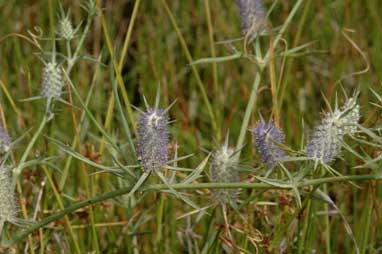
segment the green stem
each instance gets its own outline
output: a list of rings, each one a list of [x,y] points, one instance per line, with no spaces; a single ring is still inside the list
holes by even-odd
[[[10,243],[12,245],[27,237],[30,233],[52,222],[65,216],[66,215],[84,207],[123,195],[129,193],[133,187],[129,186],[94,197],[84,201],[77,202],[57,213],[48,217],[41,221],[34,224],[30,227],[14,237]],[[249,189],[283,189],[280,187],[265,183],[244,183],[238,182],[236,183],[208,183],[186,184],[173,184],[169,185],[163,184],[155,184],[144,187],[139,191],[151,191],[168,190],[170,186],[173,189],[191,190],[207,188],[210,189],[218,189],[225,188],[230,189],[234,188]],[[370,174],[365,174],[363,175],[342,176],[334,177],[328,177],[319,179],[309,180],[300,183],[296,183],[296,187],[300,188],[303,187],[319,185],[325,183],[343,182],[352,181],[382,180]],[[288,189],[292,187],[284,187],[284,189]]]
[[[49,121],[51,118],[48,114],[50,113],[45,113],[43,118],[38,129],[35,133],[24,152],[19,162],[17,167],[15,168],[13,172],[12,185],[12,189],[14,189],[18,178],[22,171],[24,163],[27,159],[32,149],[38,138],[41,134],[45,126]]]
[[[216,134],[218,142],[221,138],[220,123],[219,113],[221,110],[219,106],[219,100],[218,71],[217,62],[212,62],[213,80],[213,86],[214,96],[213,105],[214,103],[215,116],[217,120],[218,124],[217,125],[217,132]],[[214,33],[212,24],[211,11],[210,4],[210,0],[204,0],[205,9],[207,22],[209,38],[210,49],[211,53],[211,57],[214,58],[216,57],[216,54],[214,38]]]
[[[248,103],[246,109],[243,121],[241,127],[239,137],[237,142],[236,149],[240,149],[243,145],[246,133],[248,128],[250,117],[256,102],[257,96],[257,91],[259,87],[261,80],[261,74],[263,67],[259,72],[255,74],[255,79],[253,85]],[[239,151],[237,156],[239,157],[240,155],[240,151]]]
[[[213,112],[211,104],[209,100],[205,89],[200,76],[194,64],[191,63],[193,63],[193,59],[189,50],[186,42],[178,26],[174,16],[171,11],[166,1],[167,0],[163,0],[161,1],[166,11],[167,15],[168,15],[177,35],[184,52],[195,77],[204,102],[207,108],[208,113],[210,117],[212,126],[215,133],[216,133],[217,129],[217,124],[215,116]]]
[[[79,54],[84,42],[87,35],[90,29],[93,17],[89,16],[88,16],[85,28],[83,32],[79,42],[73,55],[73,56],[68,59],[68,64],[66,72],[68,73],[68,75],[70,74],[73,67],[77,61],[78,57]]]

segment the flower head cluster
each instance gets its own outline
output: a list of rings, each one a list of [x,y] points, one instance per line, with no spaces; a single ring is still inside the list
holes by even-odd
[[[244,36],[248,35],[252,35],[259,32],[263,32],[266,28],[267,25],[265,19],[265,13],[263,4],[261,0],[237,0],[237,4],[239,8],[240,12],[241,25],[242,35]]]
[[[286,155],[285,151],[280,148],[279,144],[285,143],[285,135],[281,129],[280,129],[272,122],[265,123],[264,121],[259,121],[256,125],[252,130],[253,139],[256,146],[261,156],[263,163],[271,170],[276,164],[277,160],[285,157]]]
[[[15,200],[15,196],[11,186],[11,179],[10,172],[5,169],[6,168],[0,167],[0,222],[5,222],[5,221],[13,223],[16,219],[17,213],[17,206]]]
[[[147,112],[142,112],[140,117],[138,121],[138,143],[137,150],[138,156],[142,166],[145,171],[156,171],[160,170],[165,166],[168,161],[168,156],[169,134],[167,127],[168,121],[166,114],[166,110],[148,108]]]
[[[214,152],[212,162],[210,166],[211,177],[213,182],[222,183],[239,182],[240,180],[238,168],[239,164],[238,158],[236,158],[234,149],[228,147],[228,144],[225,144],[218,150]],[[214,191],[214,197],[218,202],[227,203],[234,203],[240,191],[236,189],[218,189]]]
[[[0,153],[2,153],[7,152],[10,148],[11,141],[10,137],[8,133],[5,129],[1,123],[0,124]]]
[[[353,135],[357,130],[358,123],[360,118],[360,110],[355,97],[351,97],[341,108],[337,108],[332,112],[326,113],[320,124],[317,126],[312,138],[308,143],[306,150],[308,157],[325,163],[329,163],[335,160],[335,159],[340,153],[343,141],[345,135]]]
[[[61,96],[63,85],[62,73],[59,65],[54,61],[45,64],[43,71],[43,75],[42,86],[41,96],[47,98],[58,98]]]

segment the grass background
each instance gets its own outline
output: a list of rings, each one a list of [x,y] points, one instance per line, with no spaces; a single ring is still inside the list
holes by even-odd
[[[71,78],[84,99],[89,92],[91,81],[95,80],[89,107],[98,120],[119,144],[126,144],[120,119],[113,104],[110,76],[111,56],[105,38],[110,38],[115,59],[126,53],[121,70],[122,78],[131,104],[143,107],[142,95],[146,96],[149,102],[154,103],[158,82],[162,83],[161,105],[166,106],[177,98],[177,103],[170,112],[170,118],[177,121],[171,125],[172,144],[178,143],[180,155],[195,153],[193,157],[183,162],[181,166],[195,168],[206,155],[200,148],[212,149],[229,129],[232,145],[238,136],[256,69],[254,64],[245,59],[219,63],[215,73],[211,64],[197,65],[197,70],[217,118],[218,133],[212,130],[212,123],[188,60],[162,2],[141,0],[127,51],[122,50],[135,1],[103,1],[103,12],[107,33],[102,25],[100,16],[96,17],[86,40],[83,54],[95,58],[101,55],[103,64],[97,70],[95,62],[83,60],[72,71]],[[341,0],[337,1],[305,0],[283,37],[289,48],[312,42],[308,52],[295,57],[276,58],[274,62],[278,94],[285,90],[285,96],[277,96],[281,126],[285,129],[287,143],[296,150],[300,149],[304,134],[316,124],[323,109],[327,109],[322,94],[333,102],[341,84],[348,93],[359,87],[363,119],[378,126],[380,113],[369,102],[374,100],[368,88],[381,92],[382,58],[382,20],[379,14],[382,9],[382,4],[379,0],[359,1]],[[225,238],[219,209],[210,210],[211,216],[203,216],[199,222],[196,216],[186,219],[173,219],[191,210],[184,203],[167,194],[149,193],[143,199],[108,201],[89,209],[82,209],[68,216],[81,252],[118,253],[199,253],[223,253]],[[19,102],[19,100],[39,94],[43,64],[35,53],[40,51],[17,34],[31,37],[31,32],[48,38],[57,24],[58,0],[24,1],[0,1],[0,37],[0,56],[1,112],[5,117],[8,131],[15,140],[31,128],[36,129],[43,114],[43,101]],[[311,217],[308,211],[298,212],[291,193],[284,191],[257,192],[243,191],[241,198],[256,195],[255,200],[241,212],[246,219],[246,224],[234,215],[230,223],[246,233],[234,232],[236,244],[252,254],[256,249],[249,239],[256,243],[260,253],[277,252],[269,246],[282,244],[277,238],[286,222],[293,218],[297,219],[293,225],[304,233],[304,242],[294,228],[288,228],[287,252],[294,253],[300,243],[306,252],[325,253],[325,238],[323,216],[315,215]],[[25,169],[19,182],[20,216],[31,217],[41,186],[47,175],[52,177],[64,205],[109,191],[125,183],[111,175],[103,174],[94,175],[95,169],[73,160],[68,169],[68,177],[64,183],[62,173],[52,169],[44,170],[39,166]],[[329,185],[329,193],[350,224],[363,253],[382,253],[382,229],[382,187],[376,182],[367,182],[356,188],[349,184]],[[77,133],[81,139],[80,153],[105,164],[112,163],[110,152],[105,148],[102,136],[87,118],[78,130],[81,109],[60,105],[56,109],[56,117],[34,147],[30,158],[57,155],[61,157],[53,163],[63,171],[69,159],[45,138],[50,136],[69,144]],[[211,56],[211,51],[205,0],[167,2],[194,60]],[[240,24],[238,10],[233,0],[209,0],[214,42],[240,37]],[[27,248],[27,253],[76,252],[63,219],[33,234],[27,242],[36,249]],[[249,125],[254,124],[259,118],[259,112],[268,119],[275,105],[272,100],[270,71],[268,67],[263,74],[255,109]],[[332,253],[353,253],[354,245],[346,233],[342,219],[337,215],[330,218],[330,238]],[[46,183],[41,201],[42,210],[37,219],[43,218],[61,209],[50,184]],[[296,1],[278,1],[268,20],[274,27],[282,25]],[[337,162],[332,166],[344,174],[368,173],[366,169],[356,170],[351,167],[358,163],[354,156],[344,154],[344,161]],[[87,17],[77,1],[60,1],[65,9],[70,8],[74,24],[78,24]],[[252,150],[250,137],[248,133],[242,155],[243,164],[260,165],[258,154]],[[210,196],[208,189],[192,192],[194,200],[201,204],[208,204]],[[17,162],[31,137],[29,133],[15,148],[14,155]],[[230,46],[214,44],[216,56],[232,54]],[[51,41],[43,40],[41,44],[44,50],[51,50]],[[242,180],[249,180],[256,172],[242,174]],[[17,253],[24,251],[25,241],[17,246]],[[262,201],[274,202],[270,206],[255,204]],[[320,211],[323,202],[311,203]],[[261,40],[263,48],[268,48],[268,39]],[[375,156],[379,151],[369,150],[370,155]],[[273,1],[265,1],[265,6],[269,7]],[[367,71],[354,75],[358,71],[364,70],[369,65]],[[8,232],[12,234],[16,229],[11,227]],[[200,238],[190,233],[191,228]],[[154,177],[151,182],[159,181]]]

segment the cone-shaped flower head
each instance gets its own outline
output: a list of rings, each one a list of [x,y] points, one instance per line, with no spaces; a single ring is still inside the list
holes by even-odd
[[[11,140],[9,135],[1,123],[0,124],[0,153],[2,153],[7,152],[10,148]]]
[[[261,0],[236,0],[240,13],[241,25],[242,35],[244,36],[252,34],[259,32],[263,32],[266,28],[267,25],[265,19],[265,13],[263,4]]]
[[[235,156],[235,150],[228,147],[228,141],[221,148],[213,153],[213,159],[210,165],[210,169],[212,181],[218,183],[222,183],[239,182],[240,180],[239,173],[238,169],[239,163],[237,156]],[[214,192],[214,199],[219,202],[224,203],[235,203],[240,190],[234,189],[215,189]]]
[[[168,119],[166,115],[166,110],[149,108],[148,107],[147,112],[142,112],[138,121],[137,128],[138,126],[138,144],[137,151],[140,162],[142,166],[145,171],[156,171],[160,170],[165,166],[168,161],[168,156],[169,134],[167,127],[168,123]]]
[[[47,98],[59,98],[61,95],[63,84],[62,73],[59,65],[54,61],[45,64],[43,71],[43,75],[42,86],[41,96]]]
[[[286,155],[285,150],[281,149],[279,144],[285,144],[285,135],[281,129],[279,129],[271,120],[267,123],[263,121],[259,121],[256,125],[252,130],[253,139],[259,153],[260,153],[263,163],[271,170],[276,164],[277,160],[284,158]]]
[[[58,33],[60,37],[68,41],[72,40],[74,38],[76,31],[73,27],[71,22],[70,19],[69,14],[65,15],[66,14],[62,14],[59,21],[59,28]]]
[[[351,97],[341,108],[337,108],[332,112],[326,113],[320,124],[316,128],[314,133],[311,139],[308,143],[306,151],[308,157],[327,163],[334,161],[341,151],[343,140],[345,135],[353,135],[357,130],[358,123],[360,118],[360,111],[359,106],[356,101],[356,97]]]
[[[11,176],[9,171],[2,167],[0,167],[0,222],[5,222],[5,221],[13,223],[15,222],[17,214],[17,206],[15,200],[14,189],[13,191],[11,185],[12,181]]]

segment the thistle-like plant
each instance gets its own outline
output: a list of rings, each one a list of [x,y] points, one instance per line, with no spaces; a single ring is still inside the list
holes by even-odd
[[[0,121],[0,153],[4,153],[9,151],[11,143],[11,141],[10,137],[8,133]]]
[[[287,155],[284,150],[280,148],[280,144],[285,143],[285,135],[282,130],[275,125],[272,121],[267,122],[267,123],[262,120],[257,122],[256,126],[251,131],[253,138],[255,144],[257,149],[261,156],[262,162],[271,170],[276,164],[278,160],[283,158]]]
[[[212,182],[222,183],[240,182],[239,169],[239,163],[238,156],[236,156],[236,151],[228,145],[228,135],[225,142],[225,143],[217,150],[212,154],[212,161],[210,164],[210,170]],[[214,191],[214,199],[218,202],[222,203],[235,204],[240,190],[234,189],[218,189]]]
[[[357,131],[360,114],[359,106],[357,103],[357,94],[347,100],[344,105],[340,108],[336,105],[335,109],[326,113],[320,123],[316,128],[312,137],[307,145],[306,152],[308,157],[317,161],[325,163],[329,163],[335,160],[340,154],[345,135],[352,135]]]

